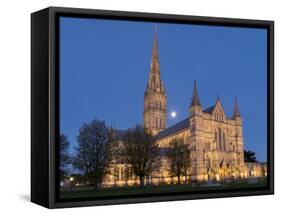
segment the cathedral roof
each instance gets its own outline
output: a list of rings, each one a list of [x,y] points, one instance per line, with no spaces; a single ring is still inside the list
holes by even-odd
[[[122,140],[122,139],[125,134],[127,130],[116,129],[115,132],[115,138],[118,140]]]
[[[215,105],[212,106],[204,110],[203,112],[207,113],[212,114],[213,111],[215,107]]]
[[[179,131],[180,131],[189,127],[189,118],[188,118],[184,119],[184,120],[177,123],[165,129],[158,134],[157,138],[158,140],[168,136],[174,134]]]

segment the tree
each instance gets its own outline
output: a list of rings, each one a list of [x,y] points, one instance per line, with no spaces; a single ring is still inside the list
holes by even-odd
[[[79,131],[79,135],[77,137],[78,142],[78,146],[76,149],[76,154],[73,161],[73,165],[79,170],[80,170],[87,179],[97,190],[99,183],[101,183],[105,175],[108,174],[113,153],[113,146],[115,142],[113,134],[114,134],[114,130],[107,127],[104,121],[100,121],[96,119],[88,123],[83,124]]]
[[[60,163],[60,179],[63,180],[66,178],[68,171],[68,167],[70,164],[70,158],[68,150],[69,150],[69,146],[70,144],[66,135],[62,134],[60,137],[60,144],[59,148],[60,158],[59,157]]]
[[[188,169],[190,166],[190,152],[188,148],[188,146],[183,138],[176,138],[171,140],[169,144],[170,146],[166,153],[170,166],[169,170],[172,177],[175,176],[177,177],[177,183],[180,184],[180,178],[182,175],[186,177]]]
[[[150,132],[146,129],[139,125],[136,125],[136,127],[128,130],[123,137],[123,154],[125,162],[131,165],[133,173],[139,178],[140,183],[140,187],[144,187],[144,177],[149,176],[154,169],[159,166],[158,153],[158,147],[156,143],[155,144],[155,139]]]
[[[244,149],[244,162],[258,162],[256,159],[256,153],[249,150],[250,151],[245,151]]]

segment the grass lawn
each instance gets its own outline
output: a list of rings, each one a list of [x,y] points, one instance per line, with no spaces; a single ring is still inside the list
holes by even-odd
[[[267,178],[259,178],[253,181],[246,179],[241,179],[229,181],[224,181],[212,184],[204,183],[183,184],[179,185],[175,184],[165,185],[149,185],[142,188],[138,187],[139,186],[123,187],[106,188],[95,190],[90,187],[73,187],[71,191],[68,187],[60,190],[60,199],[83,198],[91,198],[113,196],[131,195],[142,194],[153,194],[157,193],[157,194],[173,192],[183,192],[208,191],[224,189],[237,189],[254,188],[258,188],[267,186]]]

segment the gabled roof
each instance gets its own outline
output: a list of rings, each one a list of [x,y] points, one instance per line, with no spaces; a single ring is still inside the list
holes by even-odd
[[[169,127],[165,129],[158,134],[157,139],[158,140],[173,134],[184,129],[189,128],[189,118],[186,119],[177,123],[176,124]]]

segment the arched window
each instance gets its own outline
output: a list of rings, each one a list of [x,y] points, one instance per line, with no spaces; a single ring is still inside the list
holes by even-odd
[[[222,150],[222,131],[220,127],[219,129],[219,134],[218,132],[219,140],[219,150]]]
[[[219,142],[218,139],[219,141],[218,137],[218,133],[219,132],[215,131],[215,138],[216,148],[218,151],[219,147]]]
[[[223,133],[223,150],[226,150],[226,146],[225,133]]]
[[[160,118],[160,125],[159,123],[161,129],[162,127],[163,129],[162,125],[162,118]]]
[[[162,109],[162,105],[160,101],[159,104],[159,108]]]
[[[218,121],[219,121],[219,113],[217,111],[215,114],[215,120]]]
[[[222,112],[215,112],[214,117],[215,121],[223,122],[224,117]]]
[[[156,116],[156,126],[154,127],[158,128],[158,118]]]

